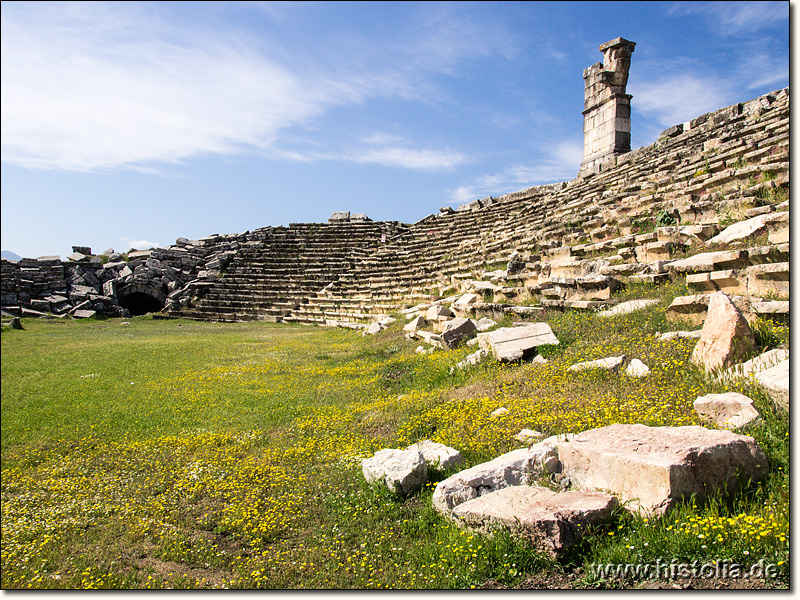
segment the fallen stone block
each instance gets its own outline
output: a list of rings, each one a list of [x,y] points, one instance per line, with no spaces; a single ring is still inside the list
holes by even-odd
[[[432,305],[427,311],[425,317],[427,321],[437,321],[449,319],[453,317],[454,315],[453,311],[449,308],[436,304],[438,305]]]
[[[498,361],[513,361],[521,359],[540,345],[558,345],[558,340],[548,325],[542,322],[518,327],[508,327],[489,332],[478,334],[480,348],[491,351]]]
[[[462,342],[473,336],[477,331],[475,324],[471,319],[465,318],[456,318],[446,322],[441,337],[442,342],[449,348],[455,348]]]
[[[434,442],[430,440],[424,440],[408,447],[407,450],[417,450],[422,454],[425,461],[429,467],[433,467],[444,470],[452,468],[462,463],[464,459],[461,453],[457,450],[444,444]]]
[[[766,230],[766,226],[765,221],[768,215],[763,214],[731,225],[717,235],[707,241],[710,244],[715,244],[728,243],[734,241],[744,239],[753,235],[756,235]]]
[[[542,440],[545,436],[540,432],[529,429],[523,429],[518,433],[513,438],[523,443],[532,444]]]
[[[697,325],[703,325],[706,319],[708,307],[712,294],[709,293],[691,295],[676,297],[670,305],[665,311],[665,315],[668,320],[673,322],[682,320]],[[744,314],[750,314],[750,302],[746,297],[735,295],[729,297],[735,306]]]
[[[747,269],[747,291],[752,296],[766,296],[772,294],[788,298],[790,289],[790,266],[789,262],[753,265]]]
[[[485,356],[488,356],[489,352],[482,349],[480,349],[473,353],[470,354],[461,361],[449,369],[450,374],[454,373],[456,369],[461,369],[465,368],[469,366],[478,364]]]
[[[687,273],[708,272],[727,269],[743,268],[747,266],[747,252],[742,250],[702,253],[685,259],[677,260],[671,262],[667,265],[667,269],[673,273]]]
[[[428,322],[421,316],[416,316],[408,323],[403,327],[403,330],[409,332],[414,332],[426,326]]]
[[[632,359],[628,365],[625,372],[627,376],[640,378],[645,377],[649,374],[650,370],[643,362],[638,359]]]
[[[497,324],[495,321],[486,317],[482,317],[482,318],[475,322],[476,328],[478,332],[484,332]]]
[[[545,487],[523,485],[506,488],[455,506],[452,515],[466,526],[490,533],[500,529],[506,529],[526,540],[536,547],[555,557],[581,538],[583,533],[591,526],[598,525],[610,519],[619,502],[616,497],[602,492],[584,491],[555,492]]]
[[[708,307],[708,314],[702,329],[701,337],[694,349],[691,358],[692,362],[710,372],[742,361],[755,350],[755,337],[746,319],[728,296],[721,292],[715,292],[711,297]]]
[[[760,415],[755,407],[752,399],[735,391],[721,394],[710,394],[698,397],[693,404],[695,410],[702,420],[712,423],[717,426],[728,429],[733,428],[744,428],[760,419]]]
[[[596,369],[605,370],[616,373],[620,367],[626,362],[626,355],[621,355],[623,356],[611,357],[578,363],[571,365],[568,369],[568,371],[580,371]]]
[[[421,489],[427,479],[427,463],[422,452],[412,447],[406,450],[394,449],[384,449],[377,452],[373,457],[362,460],[362,471],[367,483],[373,483],[383,480],[389,489],[401,496],[407,496]]]
[[[637,310],[639,310],[660,302],[656,299],[637,299],[623,302],[605,310],[598,311],[596,315],[604,317],[610,317],[622,314],[628,314]]]
[[[530,447],[509,452],[490,461],[459,472],[440,482],[435,489],[432,498],[434,508],[443,515],[449,516],[452,509],[462,503],[507,487],[525,485],[535,481],[541,476],[558,471],[558,452],[556,444],[543,441]]]
[[[769,232],[768,241],[772,244],[777,244],[789,242],[790,232],[790,219],[788,210],[771,214],[765,219],[765,223]]]
[[[76,310],[72,312],[72,317],[80,319],[86,318],[90,318],[96,315],[96,311],[90,310],[80,309],[82,310]]]
[[[749,360],[743,363],[736,364],[725,370],[719,373],[719,378],[723,381],[730,381],[736,378],[741,378],[754,377],[757,373],[768,369],[788,359],[790,354],[788,349],[773,349]]]
[[[572,441],[560,445],[558,449],[563,474],[570,478],[573,485],[583,489],[602,489],[616,495],[624,502],[630,502],[631,509],[651,513],[664,513],[682,500],[696,493],[698,501],[704,501],[711,492],[725,490],[732,494],[741,482],[759,479],[767,470],[767,458],[753,438],[722,430],[711,430],[698,426],[674,427],[650,427],[643,425],[616,424],[580,433]]]
[[[790,361],[787,359],[768,369],[758,372],[755,377],[758,382],[763,386],[775,403],[785,410],[788,410],[789,394],[789,383]]]
[[[696,330],[694,331],[674,331],[656,334],[657,339],[660,341],[668,341],[674,339],[700,339],[703,330]]]

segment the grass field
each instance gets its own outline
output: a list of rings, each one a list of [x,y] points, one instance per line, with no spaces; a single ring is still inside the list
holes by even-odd
[[[769,475],[729,499],[715,498],[703,506],[688,501],[665,518],[648,520],[622,512],[557,563],[504,533],[487,538],[459,528],[434,512],[429,501],[435,482],[405,501],[364,483],[359,461],[384,447],[402,447],[428,437],[461,450],[470,466],[521,446],[512,436],[524,427],[555,435],[617,423],[660,425],[698,424],[691,404],[697,396],[722,389],[689,364],[692,341],[657,342],[653,333],[680,327],[664,320],[664,308],[679,290],[654,290],[662,303],[634,314],[606,319],[575,312],[549,314],[547,319],[562,344],[544,349],[549,363],[500,366],[490,361],[450,375],[449,368],[473,350],[464,348],[420,356],[403,336],[400,322],[368,339],[350,330],[261,323],[222,324],[145,318],[73,321],[23,319],[24,331],[2,328],[2,588],[464,588],[519,584],[534,576],[572,576],[573,587],[615,586],[584,569],[589,563],[734,560],[747,565],[763,560],[778,564],[777,579],[763,582],[768,587],[788,584],[789,528],[789,417],[775,409],[761,390],[744,382],[730,388],[752,396],[764,420],[749,430],[770,458]],[[565,371],[574,362],[625,353],[652,368],[648,378]],[[788,328],[762,324],[758,332],[762,347],[788,346]],[[501,406],[510,410],[498,418],[489,414]]]

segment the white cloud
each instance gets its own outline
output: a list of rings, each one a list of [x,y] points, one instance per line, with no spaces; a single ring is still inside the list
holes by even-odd
[[[682,16],[691,15],[701,15],[708,23],[711,30],[715,33],[726,36],[744,33],[749,34],[777,25],[783,26],[788,23],[789,11],[789,2],[771,2],[757,1],[747,2],[737,1],[729,2],[713,1],[711,2],[677,2],[670,8],[669,13]]]
[[[136,240],[128,241],[128,238],[121,238],[122,242],[128,245],[128,249],[129,248],[137,250],[142,250],[154,248],[160,248],[161,246],[158,242],[154,242],[147,240]]]
[[[451,192],[451,205],[462,204],[480,198],[492,195],[497,196],[540,184],[572,180],[577,176],[583,156],[583,148],[582,143],[570,141],[563,141],[554,145],[550,154],[534,164],[528,165],[515,165],[499,173],[481,176],[472,184],[461,186]]]
[[[747,66],[741,69],[742,73],[755,78],[748,85],[748,89],[753,89],[787,83],[788,85],[790,72],[788,58],[784,56],[778,57],[771,56],[765,53],[760,53],[751,56],[747,61]]]
[[[399,146],[368,149],[356,152],[348,156],[348,159],[360,163],[371,163],[391,167],[395,167],[425,171],[442,171],[450,170],[466,162],[466,157],[462,154],[457,152],[400,147]]]
[[[85,171],[122,168],[152,171],[157,163],[172,163],[207,153],[230,154],[249,148],[271,148],[283,128],[305,124],[332,106],[359,102],[370,95],[386,91],[382,77],[371,78],[365,74],[340,77],[312,66],[290,67],[245,48],[244,42],[198,31],[185,34],[126,10],[124,17],[95,3],[54,5],[43,4],[41,16],[4,10],[2,28],[2,160],[28,168],[61,169]]]
[[[634,97],[632,104],[633,109],[667,127],[683,122],[726,105],[729,94],[725,85],[715,80],[691,75],[678,75],[668,78],[637,85],[634,90],[629,87],[630,92]]]

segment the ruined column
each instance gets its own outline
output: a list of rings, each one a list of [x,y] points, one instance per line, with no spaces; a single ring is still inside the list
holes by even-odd
[[[603,53],[603,62],[595,64],[584,70],[585,89],[584,122],[584,154],[580,169],[580,174],[599,171],[603,163],[616,156],[631,151],[630,95],[626,94],[626,88],[631,58],[636,43],[618,37],[600,46],[599,50]]]

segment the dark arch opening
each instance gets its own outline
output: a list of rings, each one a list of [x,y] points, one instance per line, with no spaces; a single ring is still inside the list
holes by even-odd
[[[165,307],[158,299],[153,296],[143,292],[134,292],[119,300],[121,306],[129,311],[132,316],[137,316],[155,312],[159,312]]]

